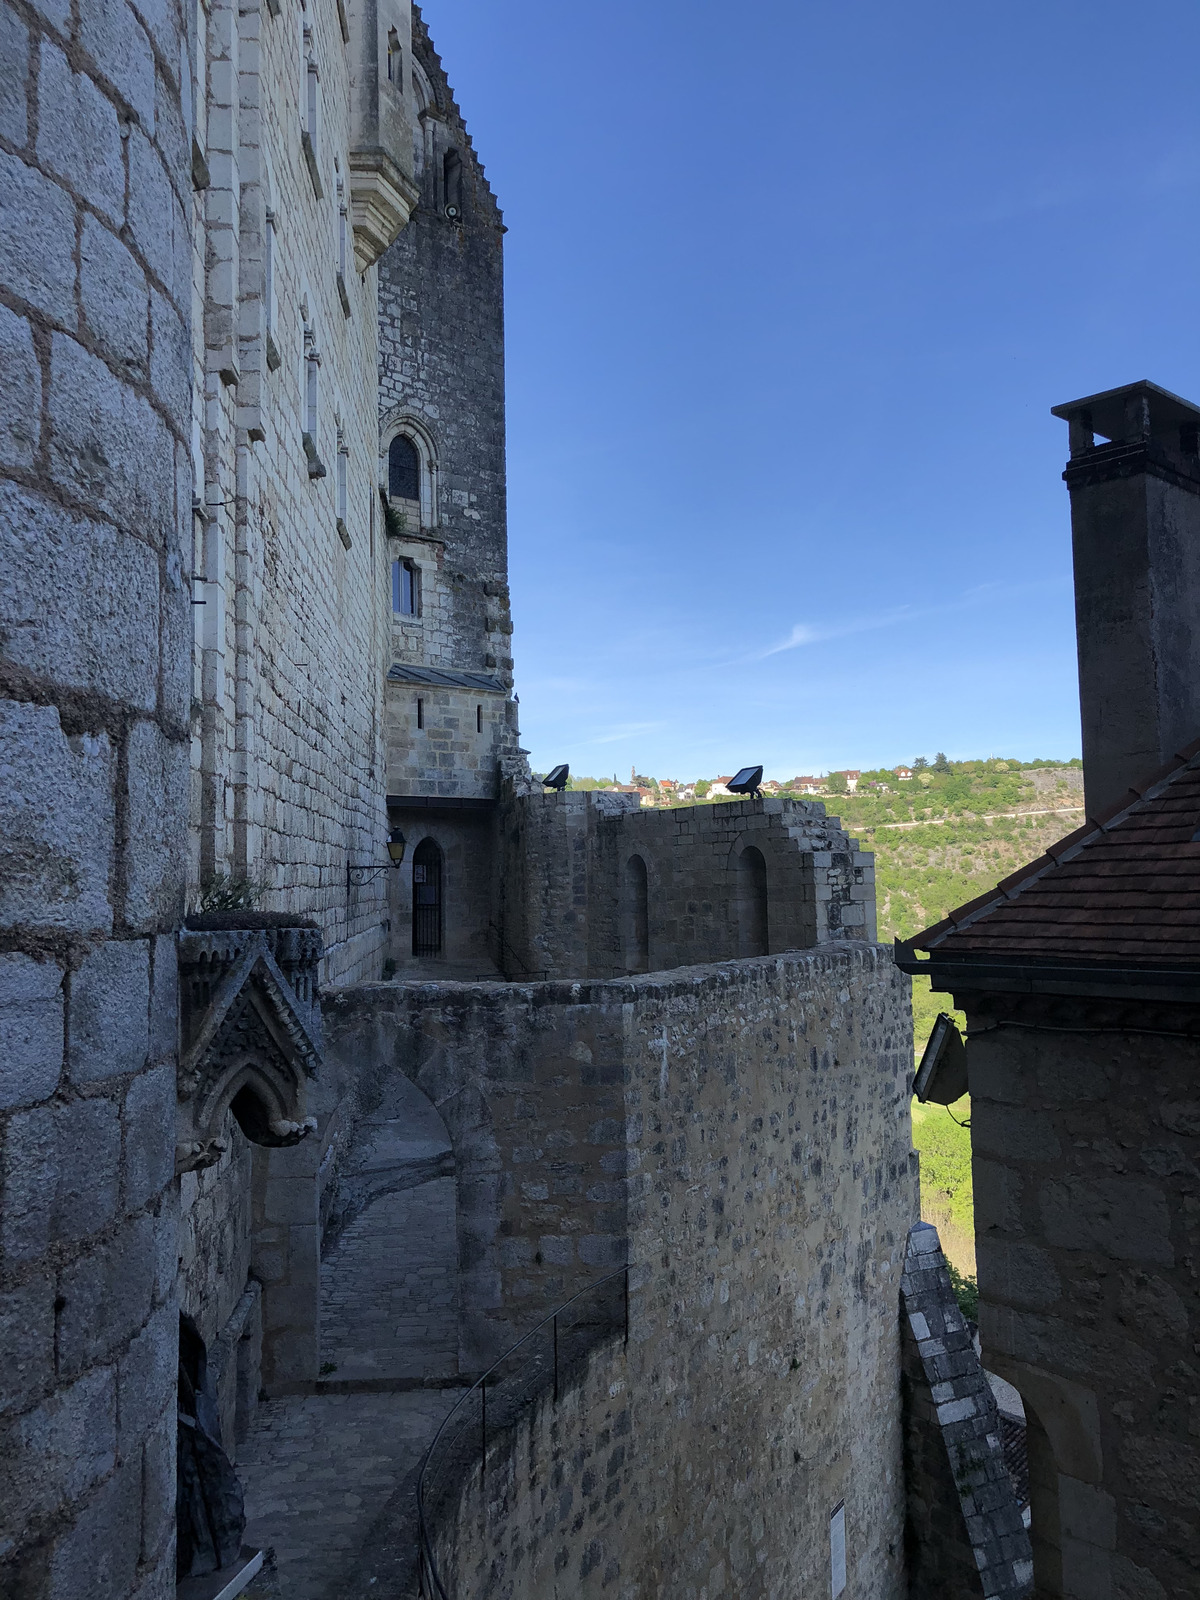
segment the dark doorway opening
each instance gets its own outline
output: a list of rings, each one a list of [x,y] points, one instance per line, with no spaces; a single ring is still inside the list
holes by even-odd
[[[425,839],[416,848],[413,858],[413,910],[412,919],[413,955],[420,957],[440,954],[443,940],[442,897],[443,880],[442,851],[433,839]]]

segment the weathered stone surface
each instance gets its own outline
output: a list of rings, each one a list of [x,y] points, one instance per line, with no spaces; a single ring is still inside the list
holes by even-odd
[[[7,202],[0,214],[0,256],[5,286],[49,317],[66,316],[70,323],[74,286],[75,206],[70,196],[44,175],[13,156],[0,151],[0,182]],[[18,423],[6,404],[5,417],[10,429]]]
[[[188,748],[180,739],[167,738],[152,721],[137,722],[131,731],[128,746],[128,818],[126,920],[132,928],[149,933],[182,920],[184,892],[179,819],[186,813],[189,777]]]
[[[71,979],[68,1031],[68,1069],[73,1083],[88,1084],[142,1070],[147,1055],[150,990],[148,943],[143,940],[110,940],[86,958]]]
[[[43,1254],[54,1240],[77,1241],[105,1227],[115,1214],[118,1200],[121,1132],[117,1105],[106,1099],[86,1099],[15,1114],[9,1121],[4,1144],[5,1205],[0,1231],[6,1256],[15,1261],[33,1259]]]
[[[133,1533],[138,1528],[141,1497],[141,1458],[124,1461],[86,1503],[73,1524],[55,1541],[45,1600],[115,1600],[131,1591],[136,1571],[141,1540]],[[113,1528],[128,1529],[134,1537],[114,1539]]]
[[[3,363],[7,384],[11,386],[10,404],[0,419],[0,466],[25,467],[31,464],[38,442],[41,411],[41,374],[34,347],[29,323],[5,307],[0,307],[0,359]],[[12,15],[6,11],[0,15]]]
[[[0,485],[0,545],[5,555],[0,577],[0,600],[4,617],[2,652],[8,660],[35,674],[74,688],[91,690],[147,711],[155,709],[159,661],[159,571],[155,553],[143,542],[101,521],[67,513],[59,506],[14,484]],[[69,591],[76,599],[71,611],[62,606],[62,596]]]
[[[61,50],[44,38],[41,49],[38,91],[39,121],[37,149],[38,159],[69,188],[83,195],[117,227],[122,224],[125,200],[125,175],[120,130],[115,106],[86,74],[73,72]]]
[[[53,1381],[54,1299],[54,1281],[49,1276],[35,1276],[11,1291],[0,1293],[0,1346],[5,1352],[5,1361],[0,1380],[0,1414],[22,1409]]]
[[[64,1009],[62,969],[52,961],[39,961],[19,953],[0,955],[0,1110],[31,1105],[48,1097],[54,1091],[62,1074]]]
[[[78,1379],[8,1426],[0,1454],[0,1537],[21,1533],[28,1519],[43,1516],[62,1500],[76,1500],[113,1469],[116,1461],[116,1389],[113,1369],[104,1366]]]
[[[149,1316],[155,1275],[153,1219],[139,1218],[125,1225],[109,1242],[94,1249],[61,1275],[58,1362],[61,1373],[71,1375],[119,1350]]]
[[[117,1367],[117,1389],[119,1412],[118,1446],[123,1457],[136,1457],[142,1440],[154,1437],[173,1410],[178,1376],[178,1311],[169,1303],[155,1313],[132,1341]]]
[[[153,128],[155,78],[154,63],[149,41],[131,14],[125,0],[95,0],[80,15],[79,41],[99,70],[147,127]]]
[[[153,1200],[173,1178],[176,1126],[176,1073],[174,1063],[170,1061],[135,1078],[126,1095],[123,1109],[124,1137],[123,1159],[124,1175],[123,1203],[126,1211],[135,1211]]]
[[[55,708],[8,702],[0,703],[0,926],[54,927],[86,932],[107,930],[112,924],[107,888],[112,846],[112,754],[106,736],[65,737]]]
[[[8,69],[0,82],[0,135],[17,147],[25,145],[28,126],[26,84],[29,62],[29,33],[22,19],[6,4],[0,11],[0,54],[7,64]]]
[[[124,244],[114,235],[91,217],[85,217],[80,247],[80,292],[87,329],[98,339],[108,358],[135,377],[144,376],[148,366],[148,292],[144,274]]]
[[[174,484],[162,466],[173,455],[170,436],[160,417],[142,396],[113,383],[109,368],[70,337],[53,336],[48,417],[50,429],[49,459],[52,476],[62,489],[92,505],[107,517],[157,547],[169,541],[174,515]]]

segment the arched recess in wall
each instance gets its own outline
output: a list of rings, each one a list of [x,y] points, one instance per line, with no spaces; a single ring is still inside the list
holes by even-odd
[[[1066,1590],[1060,1508],[1059,1469],[1052,1440],[1026,1395],[1021,1393],[1025,1416],[1025,1448],[1027,1464],[1029,1504],[1029,1531],[1033,1554],[1035,1591],[1040,1600],[1056,1600],[1068,1592],[1085,1592],[1081,1590]]]
[[[455,1161],[449,1131],[437,1108],[409,1078],[396,1071],[387,1075],[378,1103],[358,1120],[341,1166],[321,1246],[321,1359],[339,1380],[434,1382],[453,1377],[458,1371],[461,1303]]]
[[[756,846],[748,845],[742,849],[736,860],[736,899],[738,955],[743,958],[768,954],[768,900],[766,863],[763,854]]]
[[[410,532],[438,526],[439,482],[438,454],[433,436],[424,421],[404,412],[397,412],[386,418],[381,434],[381,477],[389,505],[410,520]],[[409,475],[414,456],[417,481],[414,486]],[[415,516],[419,522],[419,528],[411,528],[411,519]],[[416,495],[398,492],[415,487]],[[393,443],[398,437],[403,442],[393,450]],[[389,529],[397,534],[401,529]]]
[[[650,971],[649,932],[649,891],[647,867],[643,858],[636,854],[627,858],[622,871],[620,902],[620,931],[622,960],[625,971],[631,973]]]
[[[417,957],[432,957],[441,954],[444,941],[444,862],[442,849],[431,837],[420,841],[413,855],[412,876],[412,954]]]

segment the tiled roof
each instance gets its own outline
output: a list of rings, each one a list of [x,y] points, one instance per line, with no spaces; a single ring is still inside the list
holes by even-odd
[[[1097,821],[1090,820],[1034,861],[907,943],[907,948],[935,952],[937,957],[972,957],[1114,963],[1133,966],[1200,965],[1200,744],[1200,740],[1180,753],[1176,761],[1130,791],[1118,807]]]

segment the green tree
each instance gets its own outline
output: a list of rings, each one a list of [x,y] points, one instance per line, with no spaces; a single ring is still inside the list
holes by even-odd
[[[632,777],[632,782],[633,786],[641,788],[651,788],[656,787],[655,781],[651,778],[635,772]]]
[[[836,795],[844,795],[848,793],[848,783],[844,772],[832,772],[828,776],[824,785],[828,793]]]
[[[945,753],[938,751],[932,769],[940,774],[950,774],[952,769],[949,761]]]
[[[918,756],[913,763],[913,771],[916,772],[928,768],[929,764],[928,759],[922,756]]]
[[[697,798],[701,799],[707,796],[711,788],[711,781],[703,778],[697,781],[695,785],[695,793]]]

